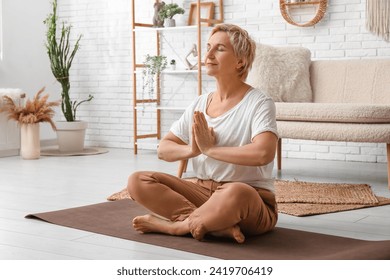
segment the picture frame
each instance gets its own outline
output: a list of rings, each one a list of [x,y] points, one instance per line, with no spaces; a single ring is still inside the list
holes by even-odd
[[[200,16],[202,24],[207,26],[211,26],[214,15],[215,3],[213,2],[201,2],[200,5],[200,11],[201,15]],[[197,3],[191,3],[190,8],[188,21],[188,25],[196,25],[197,23]]]

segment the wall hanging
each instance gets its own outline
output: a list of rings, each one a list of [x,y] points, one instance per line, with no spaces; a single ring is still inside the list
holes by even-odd
[[[366,0],[366,28],[372,33],[383,38],[385,41],[390,42],[390,0]]]
[[[328,0],[317,0],[319,1],[313,0],[279,0],[280,4],[280,10],[283,17],[287,22],[293,25],[301,27],[307,27],[312,26],[318,23],[324,16],[326,12],[328,3]],[[317,7],[316,13],[314,17],[308,22],[302,23],[298,23],[294,20],[290,14],[291,10],[307,5],[316,5]]]

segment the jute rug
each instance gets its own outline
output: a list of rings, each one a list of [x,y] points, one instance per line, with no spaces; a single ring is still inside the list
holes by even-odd
[[[378,206],[386,205],[390,204],[390,198],[379,197],[374,194],[369,185],[365,184],[352,184],[330,183],[319,183],[296,181],[275,180],[275,186],[276,198],[278,205],[278,212],[296,216],[305,216],[323,214],[364,208]],[[130,198],[126,189],[120,191],[109,196],[106,200],[113,201]]]
[[[136,216],[145,214],[146,210],[130,199],[124,199],[113,202],[108,202],[63,210],[29,215],[25,218],[40,219],[50,223],[115,237],[194,253],[224,259],[247,260],[251,259],[258,260],[262,259],[273,260],[353,260],[361,259],[366,260],[390,260],[390,241],[366,241],[282,228],[278,228],[264,235],[253,237],[248,237],[244,243],[240,244],[225,239],[206,239],[200,242],[188,236],[181,237],[150,233],[146,234],[141,234],[135,231],[131,225],[132,219]]]
[[[390,198],[376,196],[369,185],[365,184],[322,183],[276,180],[275,185],[276,199],[278,203],[278,212],[296,216],[305,216],[323,214],[365,208],[370,207],[381,206],[390,204]]]
[[[85,147],[83,151],[77,152],[62,152],[57,148],[50,148],[42,149],[41,152],[41,156],[79,156],[94,155],[106,153],[108,152],[108,150],[104,148],[96,147]]]

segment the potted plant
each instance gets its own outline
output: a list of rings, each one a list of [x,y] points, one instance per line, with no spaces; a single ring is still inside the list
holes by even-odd
[[[145,99],[145,92],[147,91],[149,95],[149,99],[153,99],[154,91],[156,85],[155,84],[155,79],[156,75],[159,75],[167,66],[167,60],[166,56],[158,55],[153,56],[149,55],[146,55],[146,57],[143,63],[144,64],[144,68],[142,72],[142,95],[143,93],[142,99]]]
[[[173,58],[170,62],[171,68],[171,70],[176,70],[176,62]]]
[[[79,35],[72,49],[69,41],[71,30],[71,25],[67,25],[63,22],[59,33],[60,35],[58,40],[57,38],[57,0],[52,1],[53,12],[49,14],[44,22],[47,26],[46,43],[47,52],[50,60],[51,68],[52,72],[56,79],[61,85],[62,89],[61,96],[61,109],[66,120],[66,122],[57,122],[57,134],[60,152],[73,152],[82,151],[84,148],[84,143],[85,131],[88,123],[80,121],[76,121],[76,115],[78,107],[83,103],[93,100],[93,96],[89,95],[87,99],[79,101],[70,99],[70,86],[69,73],[74,57],[79,49],[79,45],[82,35]],[[75,140],[70,140],[74,137]],[[75,134],[73,136],[68,134]]]
[[[178,6],[178,4],[173,3],[171,4],[167,4],[162,7],[159,12],[159,16],[163,21],[164,19],[164,26],[167,27],[172,27],[176,26],[175,19],[173,19],[173,15],[174,16],[177,14],[184,14],[185,10],[182,8]]]
[[[3,111],[7,113],[9,119],[17,121],[21,129],[21,150],[20,152],[23,159],[38,159],[40,156],[40,130],[39,123],[44,122],[48,122],[55,131],[56,126],[52,119],[55,113],[53,107],[58,106],[61,101],[48,102],[49,94],[41,95],[44,91],[45,88],[43,88],[37,92],[32,100],[28,99],[25,104],[16,104],[11,96],[3,96],[3,105],[0,111]]]

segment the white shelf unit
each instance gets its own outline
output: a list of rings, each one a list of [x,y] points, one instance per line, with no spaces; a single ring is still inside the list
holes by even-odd
[[[172,106],[159,106],[148,105],[144,106],[136,106],[135,108],[138,110],[142,111],[142,110],[146,112],[153,112],[157,110],[161,110],[178,111],[183,111],[187,108],[186,107]]]
[[[146,23],[140,23],[135,21],[135,4],[136,0],[131,0],[132,16],[131,26],[132,34],[132,56],[133,66],[132,70],[133,78],[133,111],[134,133],[134,154],[138,154],[138,147],[141,142],[150,142],[145,140],[152,139],[152,144],[147,146],[157,147],[154,143],[161,139],[161,110],[180,111],[184,111],[186,108],[179,106],[161,106],[160,102],[162,93],[161,90],[161,74],[156,76],[156,98],[138,98],[137,95],[138,90],[137,85],[137,75],[142,75],[143,64],[137,63],[137,35],[141,32],[150,32],[155,34],[156,38],[156,51],[155,55],[162,55],[161,48],[162,34],[166,32],[173,32],[192,31],[196,32],[198,51],[197,60],[197,65],[202,65],[201,56],[201,33],[203,28],[211,28],[203,24],[205,23],[209,25],[217,23],[223,22],[223,0],[219,0],[219,7],[220,19],[205,19],[201,18],[201,0],[193,1],[196,6],[196,25],[184,26],[156,28],[152,24]],[[138,112],[156,112],[156,131],[144,134],[140,134],[138,128],[138,123],[139,119]],[[182,69],[172,70],[168,69],[164,70],[162,74],[167,75],[193,75],[197,82],[197,92],[199,96],[202,91],[202,76],[203,70],[200,66],[198,70],[190,70]],[[155,4],[161,0],[154,0]],[[150,7],[154,6],[151,3]]]
[[[193,73],[194,74],[198,73],[198,70],[192,70],[182,69],[172,70],[166,69],[162,71],[162,74],[189,74]],[[138,74],[142,74],[142,70],[135,70],[134,73]],[[202,71],[203,73],[203,70]]]

